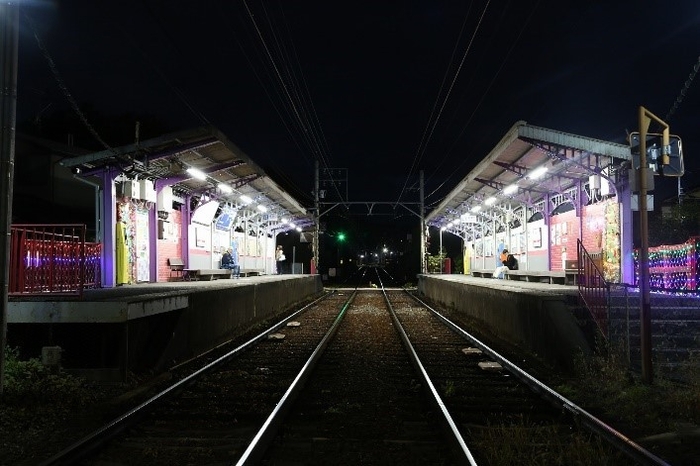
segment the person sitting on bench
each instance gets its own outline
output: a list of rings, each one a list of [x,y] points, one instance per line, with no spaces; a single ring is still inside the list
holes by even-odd
[[[234,255],[232,247],[227,250],[222,256],[221,261],[221,268],[233,270],[232,271],[234,278],[240,278],[240,267],[238,264],[238,257],[237,250]]]
[[[509,270],[517,270],[518,266],[517,259],[513,255],[508,252],[508,249],[503,249],[502,253],[501,253],[499,258],[502,264],[501,266],[497,266],[493,273],[492,278],[505,278],[505,273]]]

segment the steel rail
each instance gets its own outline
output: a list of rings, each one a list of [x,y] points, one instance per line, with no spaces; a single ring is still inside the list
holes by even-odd
[[[323,354],[328,344],[335,334],[343,319],[348,308],[358,292],[354,291],[343,306],[331,327],[324,336],[282,397],[235,465],[257,464],[261,461],[266,451],[274,439],[280,426],[293,403],[303,388],[313,369]]]
[[[315,304],[331,296],[335,292],[329,292],[314,300],[246,342],[177,382],[120,416],[114,419],[101,428],[95,431],[46,460],[40,463],[40,466],[69,465],[87,457],[102,446],[105,442],[113,438],[123,430],[135,424],[159,402],[162,402],[176,395],[199,377],[215,368],[268,336],[268,334],[277,330]]]
[[[452,435],[452,439],[459,451],[470,466],[477,466],[477,463],[462,436],[457,426],[424,367],[392,306],[378,272],[377,277],[381,286],[381,290],[390,313],[394,326],[400,337],[408,353],[412,363],[422,379],[423,386],[427,388],[431,400],[436,406],[442,415],[442,419]]]
[[[411,297],[420,303],[453,331],[468,340],[491,358],[500,364],[513,375],[528,386],[535,392],[541,395],[555,406],[569,412],[576,420],[589,428],[635,461],[647,465],[670,466],[667,462],[642,447],[626,436],[558,393],[527,373],[481,341],[461,328],[416,296],[406,291]]]

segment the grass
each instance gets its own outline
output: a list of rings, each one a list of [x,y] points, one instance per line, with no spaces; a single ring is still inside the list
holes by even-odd
[[[611,459],[607,446],[600,440],[585,432],[562,432],[555,426],[534,424],[525,419],[519,419],[508,425],[496,425],[470,429],[473,439],[479,446],[478,450],[483,457],[483,463],[491,465],[514,465],[518,464],[537,465],[617,465],[626,463],[621,454]]]
[[[579,357],[576,364],[576,378],[571,383],[556,388],[565,396],[571,396],[597,411],[604,412],[606,417],[618,420],[640,432],[661,432],[675,429],[680,424],[692,423],[700,425],[700,358],[696,357],[690,358],[682,367],[685,383],[674,382],[656,373],[652,384],[646,384],[635,374],[630,371],[623,351],[617,348],[603,346],[594,356],[587,358]]]

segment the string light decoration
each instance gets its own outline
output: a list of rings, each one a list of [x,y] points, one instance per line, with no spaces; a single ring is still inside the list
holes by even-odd
[[[693,237],[684,243],[676,245],[666,245],[650,248],[648,253],[649,263],[649,279],[651,288],[672,291],[700,291],[700,237]],[[639,284],[639,251],[635,250],[634,254],[635,270],[635,284]]]

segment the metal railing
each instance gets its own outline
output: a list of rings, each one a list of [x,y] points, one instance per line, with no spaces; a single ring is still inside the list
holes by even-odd
[[[580,239],[577,240],[578,276],[578,282],[579,294],[585,305],[588,309],[602,334],[607,338],[609,334],[608,322],[609,318],[610,300],[610,284],[606,281],[602,272],[595,263],[591,255],[587,252]]]
[[[82,295],[84,288],[101,288],[101,243],[85,242],[86,225],[82,224],[23,224],[11,226],[11,245],[9,271],[9,295]]]

